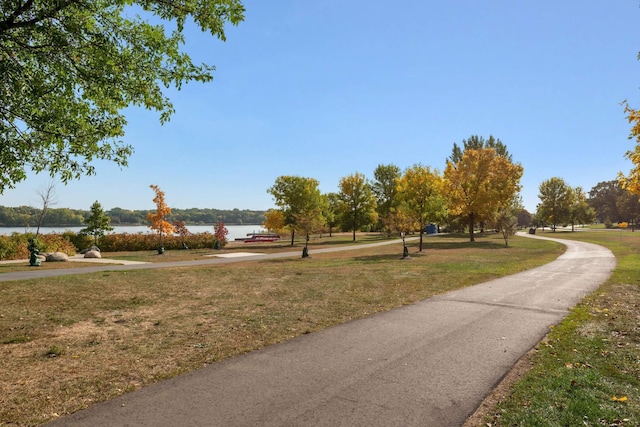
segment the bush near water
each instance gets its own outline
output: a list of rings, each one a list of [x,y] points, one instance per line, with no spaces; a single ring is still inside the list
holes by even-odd
[[[98,239],[98,246],[102,251],[109,252],[156,250],[160,245],[160,240],[158,234],[142,233],[122,233],[120,234],[108,234]],[[40,252],[63,252],[71,256],[84,249],[94,245],[94,237],[69,231],[61,234],[54,233],[48,234],[40,234],[37,239]],[[30,238],[36,238],[35,233],[14,233],[9,236],[0,236],[0,260],[29,259],[28,242]],[[216,248],[216,239],[213,233],[206,232],[191,234],[184,236],[174,235],[162,237],[162,245],[166,250],[181,249],[184,244],[191,249]],[[219,247],[223,247],[227,242],[219,241]]]

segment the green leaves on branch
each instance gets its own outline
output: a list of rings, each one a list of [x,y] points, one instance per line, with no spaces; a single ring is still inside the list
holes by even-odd
[[[293,176],[279,176],[272,187],[266,191],[273,196],[278,211],[270,211],[267,217],[267,228],[274,229],[281,227],[287,227],[292,233],[292,246],[294,240],[295,230],[301,231],[307,235],[321,228],[324,224],[323,212],[328,202],[318,188],[319,182],[312,178]]]
[[[195,65],[187,54],[180,51],[185,39],[182,34],[186,20],[192,20],[204,31],[225,41],[224,25],[230,23],[236,25],[244,19],[244,8],[240,0],[201,0],[137,1],[104,0],[92,1],[56,0],[26,1],[8,0],[0,4],[0,145],[0,194],[26,177],[27,170],[57,174],[65,181],[96,172],[91,162],[99,159],[112,161],[123,168],[134,149],[121,141],[127,121],[120,111],[130,106],[139,106],[160,112],[160,122],[168,121],[175,108],[162,89],[174,86],[179,89],[183,83],[192,81],[207,82],[211,80],[214,67],[206,64]],[[174,22],[176,30],[169,33],[163,24]]]

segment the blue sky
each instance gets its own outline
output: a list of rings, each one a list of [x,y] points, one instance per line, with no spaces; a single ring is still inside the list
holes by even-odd
[[[97,163],[97,176],[56,185],[57,207],[87,209],[97,199],[104,208],[153,209],[151,183],[165,191],[169,207],[267,210],[275,205],[267,190],[281,174],[317,178],[322,192],[337,192],[340,179],[358,171],[371,179],[378,164],[394,164],[403,169],[419,162],[443,171],[453,144],[474,135],[499,137],[524,170],[522,195],[526,209],[535,213],[539,183],[552,177],[561,177],[571,186],[581,186],[587,192],[599,182],[615,179],[619,171],[627,172],[632,164],[623,156],[634,144],[627,139],[630,127],[619,104],[627,98],[632,106],[640,107],[640,0],[576,0],[524,2],[508,0],[407,1],[398,3],[374,0],[245,0],[246,20],[237,27],[228,28],[226,43],[190,28],[186,49],[196,61],[216,65],[213,83],[185,85],[181,91],[169,91],[177,111],[169,123],[160,126],[158,113],[129,109],[126,141],[135,148],[129,167],[121,170],[110,163]],[[35,175],[0,196],[0,206],[39,205],[37,191],[50,181],[47,175]]]

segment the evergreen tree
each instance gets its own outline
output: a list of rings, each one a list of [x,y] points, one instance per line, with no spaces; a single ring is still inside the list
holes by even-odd
[[[98,201],[95,201],[90,208],[90,215],[86,218],[85,223],[88,226],[80,231],[81,234],[90,235],[94,236],[94,244],[98,246],[98,238],[104,236],[105,232],[113,230],[113,227],[110,226],[110,217],[106,215],[101,205]]]

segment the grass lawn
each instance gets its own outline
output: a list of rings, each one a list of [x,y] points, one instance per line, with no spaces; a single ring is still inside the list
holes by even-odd
[[[568,318],[551,331],[546,340],[537,346],[531,360],[532,367],[524,377],[513,386],[509,394],[485,420],[483,426],[640,426],[640,233],[627,230],[594,230],[590,231],[543,233],[545,236],[586,241],[606,246],[614,252],[618,263],[612,276],[606,283],[574,309]]]
[[[225,265],[94,273],[83,275],[0,283],[1,310],[0,315],[0,425],[36,425],[152,383],[237,355],[350,320],[418,301],[440,293],[527,269],[555,259],[564,249],[552,242],[516,237],[507,249],[499,235],[481,236],[472,245],[466,236],[443,236],[426,238],[424,251],[417,254],[417,241],[408,242],[411,259],[401,260],[402,248],[399,244],[317,255],[310,250],[311,257],[245,262]],[[336,239],[337,245],[353,242]]]
[[[168,250],[161,254],[154,250],[130,252],[101,252],[102,257],[110,259],[132,261],[155,263],[196,260],[200,260],[206,257],[233,252],[240,252],[271,253],[297,251],[301,253],[304,245],[298,238],[292,247],[290,239],[283,239],[279,241],[267,243],[256,243],[230,242],[222,250],[208,249],[174,250]],[[357,237],[357,241],[353,242],[351,233],[335,233],[331,236],[313,236],[309,243],[309,251],[329,247],[356,245],[386,241],[397,240],[397,238],[391,239],[378,233],[360,233]],[[95,265],[100,260],[94,260],[90,263],[74,261],[72,257],[68,262],[42,262],[40,266],[30,266],[28,260],[0,263],[0,274],[19,271],[30,271],[34,269],[54,269],[82,267]]]

